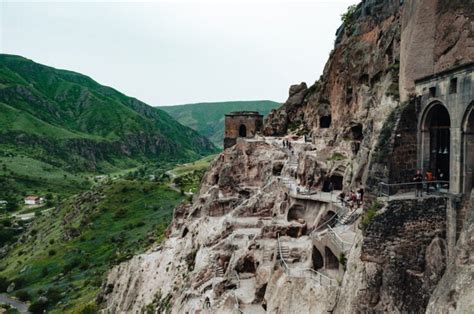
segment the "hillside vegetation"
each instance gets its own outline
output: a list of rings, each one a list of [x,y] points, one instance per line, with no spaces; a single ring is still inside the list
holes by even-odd
[[[202,135],[210,139],[215,146],[222,148],[222,144],[224,135],[224,118],[225,114],[234,111],[258,111],[265,116],[274,108],[278,108],[281,104],[273,101],[264,100],[262,101],[232,101],[226,102],[204,103],[159,107],[168,113],[180,123],[197,131]]]
[[[191,129],[180,124],[163,111],[149,106],[139,100],[127,96],[111,88],[99,84],[88,77],[74,72],[51,68],[21,57],[2,54],[0,58],[0,150],[27,156],[71,172],[97,171],[106,172],[133,167],[150,160],[165,160],[188,161],[215,152],[215,148],[207,139]]]
[[[8,254],[2,257],[0,263],[0,293],[13,282],[15,288],[10,294],[31,301],[31,310],[40,313],[46,308],[56,313],[73,312],[82,312],[86,309],[93,312],[98,291],[109,268],[147,249],[151,244],[160,242],[171,219],[173,209],[183,197],[180,193],[172,190],[164,183],[123,180],[105,182],[88,191],[64,201],[53,210],[41,214],[15,244],[11,244]],[[7,235],[6,231],[22,228],[18,223],[4,219],[0,224],[0,235]]]

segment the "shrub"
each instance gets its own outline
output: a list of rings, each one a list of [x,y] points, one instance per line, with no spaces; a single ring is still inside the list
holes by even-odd
[[[355,17],[358,7],[359,6],[355,4],[348,7],[347,11],[341,15],[341,19],[345,26],[347,26],[351,25],[354,21]]]
[[[56,251],[53,249],[52,249],[48,251],[48,255],[51,256],[52,256],[56,255]]]
[[[376,215],[377,211],[382,207],[382,204],[381,204],[376,201],[375,201],[367,210],[364,214],[361,221],[360,228],[365,232],[368,226],[369,226],[373,219]]]
[[[347,260],[346,256],[344,252],[341,252],[339,258],[339,262],[343,267],[345,271],[347,264]]]
[[[125,209],[121,208],[122,209],[117,210],[114,215],[114,218],[117,219],[121,219],[126,217],[127,215],[127,211]]]
[[[20,290],[15,293],[15,296],[21,301],[26,302],[24,301],[29,301],[31,299],[31,295],[25,290]]]
[[[63,267],[63,271],[66,275],[68,273],[77,267],[81,264],[81,262],[79,258],[75,258],[72,260]]]
[[[31,313],[36,314],[41,314],[45,312],[47,308],[48,305],[46,301],[41,299],[31,303],[31,304],[28,309]]]
[[[61,300],[61,294],[59,290],[55,288],[49,288],[46,293],[46,296],[50,304],[55,304],[59,301]]]
[[[6,292],[7,289],[9,285],[9,282],[6,277],[0,277],[0,292]]]

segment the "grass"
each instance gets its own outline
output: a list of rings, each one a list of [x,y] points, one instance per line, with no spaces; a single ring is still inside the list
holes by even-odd
[[[2,192],[0,190],[0,198],[11,190],[15,200],[21,203],[22,196],[34,194],[43,196],[49,193],[56,197],[64,198],[76,193],[87,190],[91,185],[90,174],[74,174],[52,165],[26,156],[18,155],[12,155],[8,156],[0,156],[0,177],[4,180],[10,180]]]
[[[345,160],[346,158],[343,154],[335,152],[328,160],[329,161],[338,161]]]
[[[184,192],[190,192],[195,193],[198,191],[202,178],[209,166],[211,162],[215,159],[216,155],[212,155],[201,159],[195,162],[179,165],[170,171],[175,177],[172,181]]]
[[[177,166],[173,169],[169,171],[178,177],[184,175],[197,170],[207,170],[211,162],[215,159],[216,155],[210,155],[198,160],[194,162],[186,163]]]
[[[136,99],[127,96],[109,87],[103,86],[86,76],[81,74],[49,67],[18,56],[0,54],[0,133],[1,151],[9,144],[18,152],[39,160],[50,160],[52,165],[60,163],[65,167],[75,167],[74,171],[109,171],[101,168],[105,165],[122,169],[129,168],[131,160],[139,163],[152,160],[185,161],[193,160],[217,151],[211,143],[195,131],[178,123],[164,111],[151,107]]]
[[[30,228],[25,242],[19,242],[0,263],[0,277],[5,277],[9,280],[19,280],[24,283],[24,290],[37,299],[49,289],[53,288],[62,292],[60,298],[61,305],[50,304],[51,312],[56,313],[80,311],[82,307],[93,302],[110,267],[146,250],[153,243],[158,243],[163,239],[165,230],[171,220],[173,208],[182,200],[182,196],[161,183],[119,180],[106,185],[96,187],[92,192],[83,193],[64,202],[59,208],[36,219]]]

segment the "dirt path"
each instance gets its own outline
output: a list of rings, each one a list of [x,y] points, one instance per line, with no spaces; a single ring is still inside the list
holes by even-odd
[[[4,294],[0,294],[0,303],[8,304],[15,308],[21,313],[30,313],[28,310],[28,304],[25,303],[15,299],[9,297],[8,295]]]

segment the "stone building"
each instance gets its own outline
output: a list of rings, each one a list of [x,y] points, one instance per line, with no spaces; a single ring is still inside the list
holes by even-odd
[[[237,138],[241,137],[244,138],[251,138],[261,131],[263,124],[263,116],[257,112],[253,111],[243,111],[239,112],[232,112],[225,115],[225,129],[224,148],[229,148],[236,144]]]
[[[418,167],[423,170],[432,169],[437,179],[449,180],[450,194],[470,194],[473,185],[474,153],[474,115],[473,111],[474,97],[474,63],[465,65],[419,79],[415,81],[416,91],[419,101],[419,107],[417,141]]]

